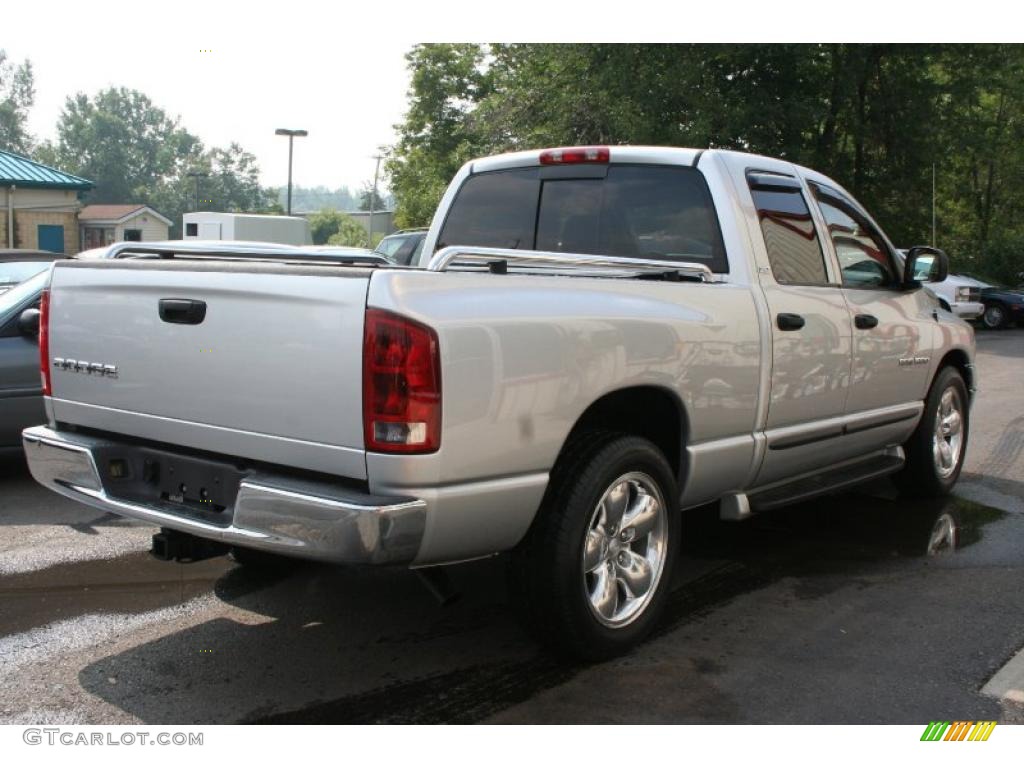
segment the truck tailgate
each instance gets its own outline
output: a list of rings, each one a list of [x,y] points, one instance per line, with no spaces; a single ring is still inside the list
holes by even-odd
[[[369,270],[350,267],[171,260],[135,260],[99,262],[69,262],[54,270],[50,303],[50,348],[53,416],[56,421],[225,454],[310,469],[365,480],[361,403],[362,337]],[[101,373],[93,363],[117,368]],[[163,303],[168,298],[192,303]]]

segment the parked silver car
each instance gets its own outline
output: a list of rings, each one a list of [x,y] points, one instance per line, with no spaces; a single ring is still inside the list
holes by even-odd
[[[64,255],[46,251],[26,249],[0,249],[0,295],[14,286],[47,269],[54,260],[66,258]]]
[[[40,296],[48,281],[48,274],[44,270],[0,295],[0,452],[22,452],[21,430],[45,419],[39,364],[38,332]]]

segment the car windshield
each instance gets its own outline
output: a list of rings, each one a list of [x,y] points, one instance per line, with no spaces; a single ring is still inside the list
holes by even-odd
[[[13,261],[11,262],[0,262],[0,289],[12,286],[22,282],[35,275],[48,269],[51,262],[43,261],[31,261],[25,262]]]
[[[7,312],[23,303],[45,287],[48,277],[48,273],[44,271],[28,279],[0,295],[0,317],[4,316]],[[50,265],[43,263],[44,269]]]
[[[409,236],[407,235],[399,235],[397,236],[391,236],[383,238],[374,249],[378,252],[388,257],[393,257]]]

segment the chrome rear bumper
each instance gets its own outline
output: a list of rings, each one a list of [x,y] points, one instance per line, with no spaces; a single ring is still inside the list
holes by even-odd
[[[105,488],[93,454],[97,448],[117,445],[113,441],[39,426],[23,430],[24,451],[33,477],[43,485],[67,497],[116,514],[220,542],[301,558],[341,563],[366,564],[409,563],[414,560],[422,542],[426,517],[426,503],[419,499],[374,496],[340,486],[254,470],[241,481],[227,525],[219,525],[182,515],[169,504],[158,503],[146,504],[113,497]]]

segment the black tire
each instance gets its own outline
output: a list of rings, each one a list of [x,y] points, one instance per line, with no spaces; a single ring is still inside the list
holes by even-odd
[[[670,588],[672,572],[679,549],[679,509],[675,477],[660,449],[644,438],[611,433],[587,433],[568,445],[553,470],[549,487],[529,534],[512,554],[509,570],[509,590],[529,629],[543,643],[561,654],[593,662],[625,653],[643,639],[656,624]],[[597,569],[585,575],[584,544],[604,518],[597,505],[623,483],[629,492],[624,507],[627,511],[621,520],[625,522],[644,496],[638,489],[651,489],[650,497],[664,499],[664,515],[651,534],[622,545],[613,527],[601,550],[605,575],[616,572],[618,557],[633,558],[620,550],[625,547],[646,555],[649,564],[660,560],[647,549],[655,540],[661,543],[660,572],[637,602],[637,613],[621,626],[610,626],[600,621],[588,595],[588,583],[593,584]],[[607,579],[615,593],[614,605],[630,606],[621,580]],[[617,534],[625,540],[634,529],[625,527]],[[611,547],[617,547],[618,555],[611,554]]]
[[[1000,330],[1006,328],[1009,322],[1010,314],[1007,309],[1003,304],[996,302],[985,304],[985,310],[980,319],[982,324],[986,329],[993,330]]]
[[[922,498],[933,498],[948,495],[957,481],[962,468],[968,444],[970,415],[967,388],[959,371],[952,367],[945,367],[937,375],[929,391],[921,421],[910,439],[904,446],[906,457],[906,465],[894,479],[904,495]],[[961,439],[954,464],[947,475],[940,469],[935,444],[937,426],[944,397],[951,389],[958,401],[961,418]]]
[[[282,572],[296,567],[300,562],[295,559],[258,550],[234,546],[230,550],[231,559],[248,570],[256,570],[266,572]]]

